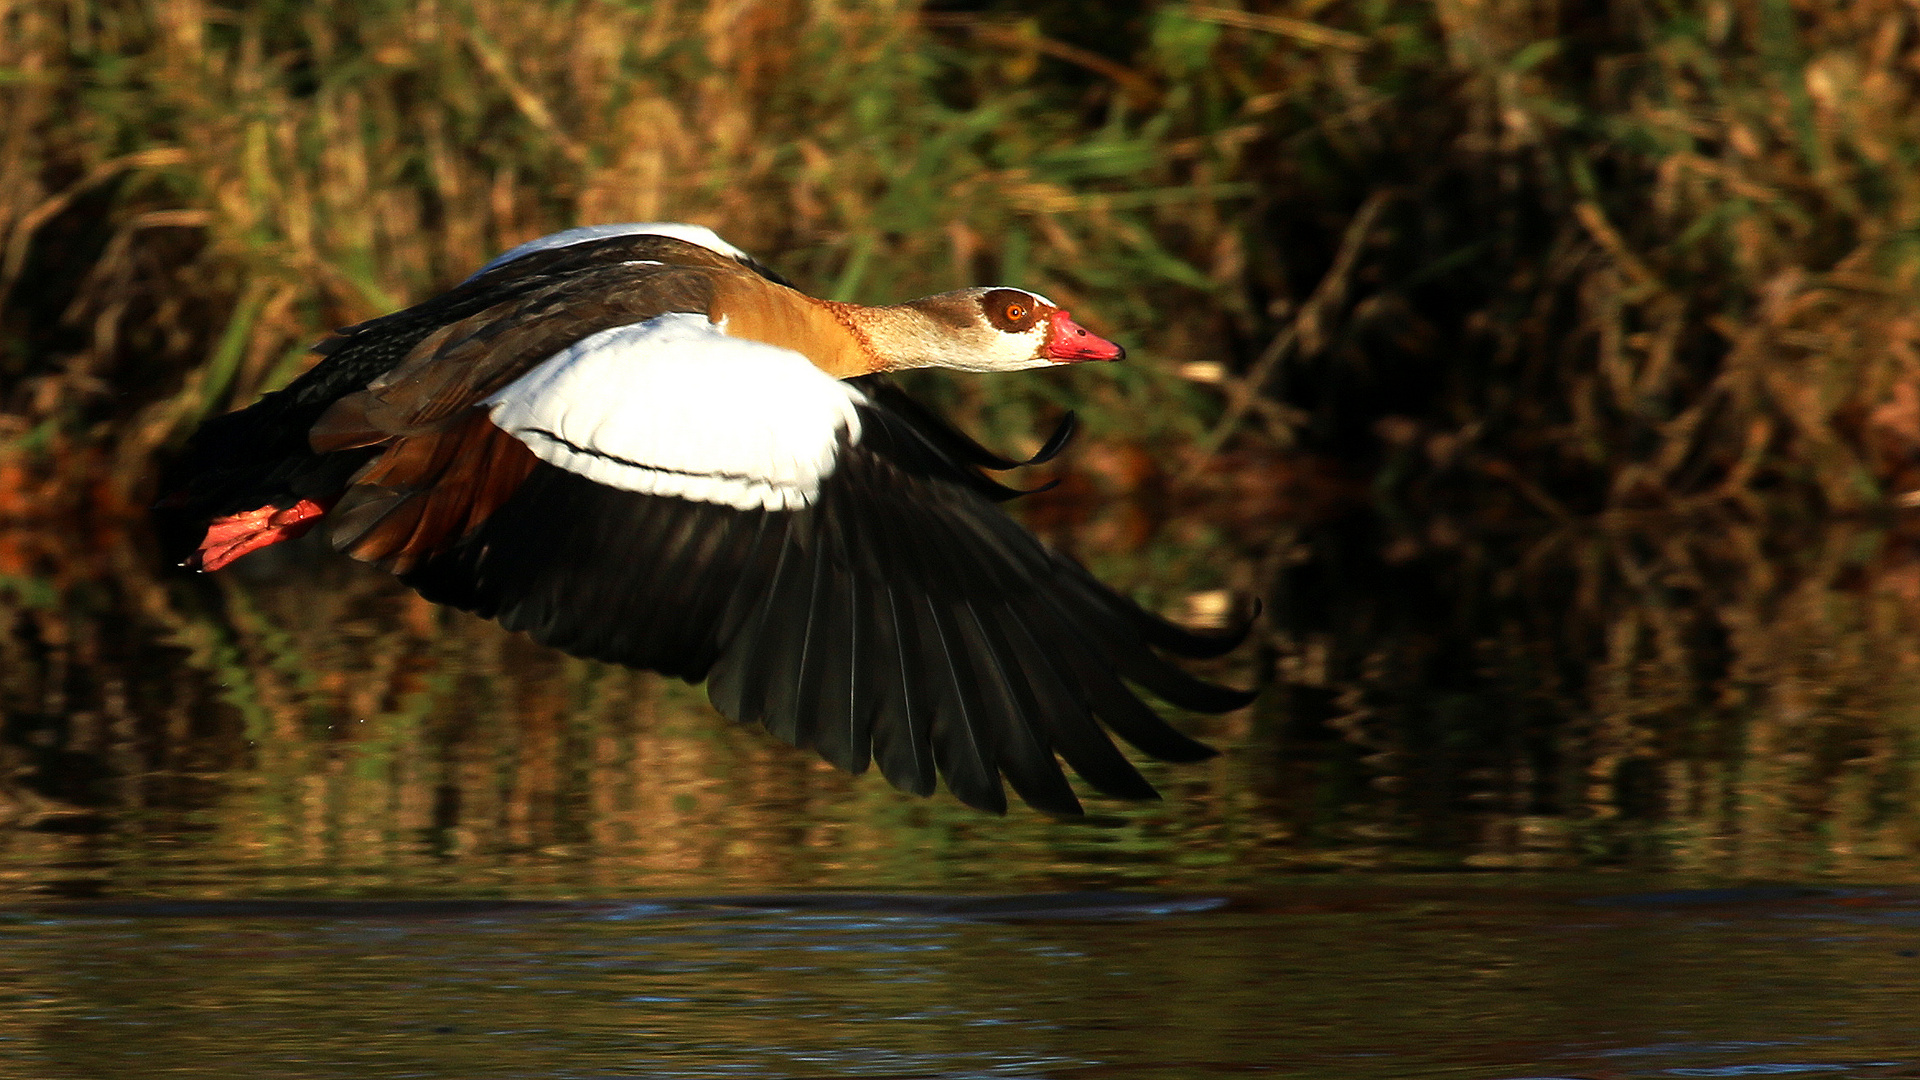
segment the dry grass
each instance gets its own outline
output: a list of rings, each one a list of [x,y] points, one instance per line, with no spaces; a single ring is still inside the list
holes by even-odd
[[[0,462],[8,506],[140,497],[146,461],[195,421],[286,379],[318,333],[442,288],[509,243],[576,222],[673,217],[712,224],[828,295],[880,300],[990,279],[1045,288],[1150,357],[1122,381],[1073,379],[1051,393],[1173,456],[1197,442],[1191,475],[1226,441],[1332,455],[1412,500],[1464,498],[1538,517],[1647,505],[1737,504],[1750,515],[1871,508],[1920,484],[1920,408],[1913,393],[1920,137],[1916,15],[1908,4],[1446,2],[1367,5],[1311,0],[1237,8],[1167,2],[1113,8],[1082,40],[1074,5],[927,14],[911,3],[696,0],[520,6],[475,1],[221,5],[193,0],[12,0],[0,10],[0,290],[8,330],[0,346]],[[1178,361],[1224,361],[1232,413],[1207,436],[1188,419],[1207,395],[1178,396]],[[1041,403],[1040,390],[963,387],[958,405]],[[1010,434],[1028,426],[1023,407],[998,420]]]
[[[2,17],[0,70],[10,71],[5,175],[0,177],[0,284],[9,305],[4,432],[10,458],[30,455],[60,475],[91,470],[102,450],[121,466],[116,493],[135,498],[144,460],[202,416],[244,403],[297,371],[304,345],[330,327],[382,312],[456,280],[508,244],[578,222],[672,218],[712,224],[829,295],[889,300],[998,276],[1053,290],[1097,325],[1141,318],[1168,276],[1207,286],[1148,226],[1162,212],[1218,202],[1230,193],[1179,179],[1153,159],[1154,139],[1128,125],[1084,131],[1071,116],[1048,118],[1024,89],[966,108],[941,99],[944,64],[911,5],[762,2],[553,5],[530,19],[520,5],[459,3],[251,5],[235,9],[187,0],[140,3],[15,3]]]

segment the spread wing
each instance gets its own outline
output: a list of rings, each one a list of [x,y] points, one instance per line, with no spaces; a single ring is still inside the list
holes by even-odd
[[[1026,802],[1057,814],[1080,811],[1057,760],[1061,758],[1101,793],[1142,799],[1155,793],[1102,730],[1103,725],[1154,757],[1195,761],[1212,751],[1175,731],[1135,694],[1135,685],[1186,709],[1224,712],[1251,696],[1194,679],[1158,655],[1216,656],[1239,639],[1191,634],[1144,611],[1029,535],[994,505],[1009,492],[977,469],[980,458],[1007,465],[884,384],[837,382],[790,350],[729,337],[697,314],[672,314],[588,336],[486,397],[449,433],[401,437],[331,514],[336,545],[391,568],[429,599],[471,610],[567,652],[706,681],[715,707],[858,773],[874,762],[895,786],[925,795],[940,775],[963,802],[1004,811],[1003,777]]]
[[[1146,612],[1031,536],[994,505],[1014,494],[982,471],[1019,465],[984,448],[880,378],[837,382],[794,351],[729,336],[709,320],[715,274],[759,272],[724,253],[664,236],[619,235],[530,252],[486,270],[435,300],[344,331],[320,348],[326,359],[283,391],[206,425],[186,447],[163,512],[214,566],[321,522],[338,548],[391,570],[430,599],[471,610],[567,652],[705,681],[715,707],[858,773],[875,763],[895,786],[925,795],[939,778],[973,807],[1004,810],[1003,782],[1036,808],[1079,813],[1061,759],[1100,793],[1140,799],[1155,794],[1107,732],[1156,757],[1185,762],[1213,753],[1169,726],[1136,691],[1200,712],[1241,707],[1252,695],[1193,679],[1163,657],[1221,655],[1244,635],[1193,635]],[[1065,424],[1038,458],[1057,452],[1071,426]]]

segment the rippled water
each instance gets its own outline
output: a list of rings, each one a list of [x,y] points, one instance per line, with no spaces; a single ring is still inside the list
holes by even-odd
[[[1595,896],[1525,878],[1500,881],[1301,881],[1259,897],[1019,896],[989,901],[913,896],[806,896],[536,904],[383,902],[103,903],[14,911],[1,924],[0,994],[6,1002],[0,1068],[15,1076],[538,1077],[1608,1077],[1785,1075],[1920,1076],[1920,893],[1879,890],[1788,890]]]

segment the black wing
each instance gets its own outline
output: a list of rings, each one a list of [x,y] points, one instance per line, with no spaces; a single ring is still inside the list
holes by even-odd
[[[1246,705],[1253,695],[1195,679],[1159,655],[1214,657],[1234,647],[1245,634],[1200,635],[1168,623],[1100,584],[1081,565],[1043,545],[993,504],[1007,491],[977,468],[985,451],[919,406],[897,408],[904,395],[866,383],[860,438],[847,443],[813,503],[798,511],[749,510],[609,488],[543,462],[495,512],[452,546],[401,575],[427,598],[470,610],[570,653],[706,681],[713,705],[858,774],[875,761],[894,786],[930,794],[937,774],[969,806],[1004,812],[1002,776],[1027,803],[1057,814],[1081,812],[1057,757],[1101,793],[1133,799],[1156,795],[1101,726],[1154,757],[1191,762],[1214,752],[1173,729],[1134,692],[1135,685],[1183,709],[1218,713]]]

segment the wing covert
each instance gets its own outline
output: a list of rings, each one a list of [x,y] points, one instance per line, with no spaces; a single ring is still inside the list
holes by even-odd
[[[735,508],[797,509],[813,499],[822,481],[833,469],[840,444],[859,441],[858,391],[818,370],[800,352],[727,335],[700,314],[665,314],[641,324],[611,328],[583,338],[484,400],[494,424],[526,444],[543,461],[620,490],[726,504]]]

